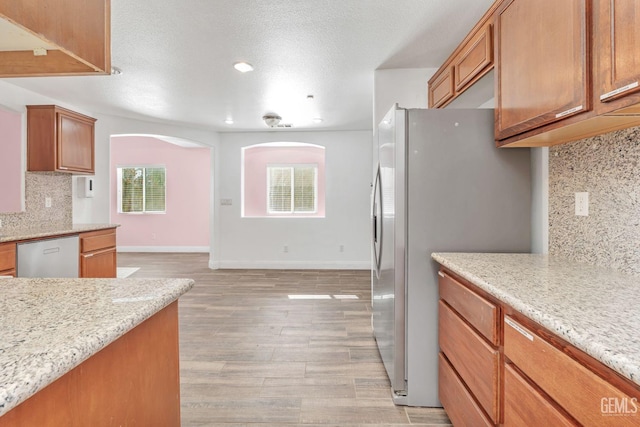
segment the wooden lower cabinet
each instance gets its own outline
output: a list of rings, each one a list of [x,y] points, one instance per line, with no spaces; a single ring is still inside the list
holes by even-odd
[[[116,249],[112,248],[87,254],[81,254],[80,260],[81,278],[114,278],[117,274],[117,256]]]
[[[489,420],[473,397],[470,391],[468,391],[463,382],[456,373],[456,371],[446,358],[443,353],[439,353],[439,396],[442,404],[446,411],[449,418],[455,426],[467,426],[471,427],[482,426],[491,426],[493,425]]]
[[[500,397],[500,380],[501,356],[498,348],[499,340],[499,308],[470,289],[451,275],[441,271],[439,275],[439,345],[441,352],[439,364],[439,388],[440,398],[447,412],[456,425],[494,425],[499,423],[501,418]]]
[[[175,301],[97,353],[63,376],[4,415],[0,417],[0,427],[23,426],[55,427],[60,426],[76,427],[95,426],[165,426],[172,427],[180,425],[180,399],[178,333],[178,302]]]
[[[439,310],[439,343],[441,351],[445,354],[460,377],[480,405],[493,421],[497,423],[499,419],[499,379],[500,359],[499,352],[478,336],[470,326],[450,308],[444,302],[440,301]]]
[[[505,364],[504,373],[504,415],[503,426],[525,426],[529,425],[536,426],[579,426],[576,422],[566,415],[553,403],[539,392],[535,388],[532,384],[517,372],[511,364]]]
[[[9,243],[4,243],[0,244],[0,276],[16,276],[16,242],[11,242]]]
[[[115,228],[111,229],[101,230],[80,234],[80,277],[85,278],[115,278],[117,274],[116,232]]]
[[[563,352],[529,328],[509,316],[505,316],[504,337],[504,356],[512,362],[530,379],[582,425],[587,426],[611,427],[640,426],[640,416],[637,412],[640,399],[640,390],[630,395],[616,387],[564,352],[571,350],[568,344]],[[609,411],[607,405],[611,401],[619,405],[619,411]]]
[[[640,426],[640,387],[617,373],[474,285],[443,268],[439,274],[440,301],[439,306],[439,397],[454,426],[502,425],[507,426],[574,426],[623,427]],[[492,341],[495,332],[496,340]]]

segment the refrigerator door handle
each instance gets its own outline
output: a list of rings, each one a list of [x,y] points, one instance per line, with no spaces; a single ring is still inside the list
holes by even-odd
[[[381,201],[382,197],[381,194],[382,190],[380,165],[378,165],[374,186],[373,203],[373,210],[372,214],[373,218],[373,233],[372,233],[375,267],[376,277],[380,278],[381,266],[382,246],[383,232],[382,225],[383,223],[381,218],[378,218],[378,208],[380,212],[380,217],[382,214],[382,205]],[[380,227],[380,233],[378,233],[378,224]]]

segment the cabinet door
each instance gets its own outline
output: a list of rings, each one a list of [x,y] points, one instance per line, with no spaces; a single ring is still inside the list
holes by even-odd
[[[115,278],[117,269],[117,259],[116,248],[109,249],[88,254],[81,254],[81,267],[80,278]]]
[[[478,31],[458,57],[454,59],[454,73],[455,91],[460,92],[464,91],[468,85],[481,75],[484,70],[492,65],[493,61],[492,25],[488,23]]]
[[[69,115],[59,112],[57,115],[57,140],[58,160],[57,169],[90,173],[94,173],[94,123]]]
[[[443,106],[454,97],[454,85],[451,67],[447,67],[441,74],[433,77],[429,82],[428,95],[428,100],[429,108],[438,108]]]
[[[635,0],[594,1],[594,59],[595,65],[594,100],[599,115],[631,104],[640,103],[640,57],[640,2]]]
[[[640,397],[640,391],[632,395],[628,395],[572,358],[562,350],[557,348],[509,316],[504,316],[504,355],[524,374],[551,398],[583,426],[608,427],[638,426],[636,414],[638,410],[637,403]]]
[[[511,364],[506,364],[504,371],[504,417],[503,424],[505,427],[530,425],[539,426],[567,426],[565,427],[577,426],[578,424],[560,410],[554,404],[535,389],[525,378],[518,374]]]
[[[6,271],[11,270],[11,271],[15,270],[16,266],[16,244],[12,242],[8,243],[0,244],[0,271]],[[4,275],[10,275],[6,272],[1,274]],[[13,275],[15,276],[15,272]]]
[[[505,2],[499,11],[496,20],[497,82],[496,139],[501,140],[591,109],[590,68],[587,54],[590,42],[589,11],[585,0],[514,0]]]

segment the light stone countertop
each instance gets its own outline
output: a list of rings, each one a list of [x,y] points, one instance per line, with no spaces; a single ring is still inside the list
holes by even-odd
[[[192,279],[40,279],[12,278],[0,280],[0,416],[30,397],[177,299],[194,286]]]
[[[61,235],[76,234],[86,232],[119,227],[119,224],[72,224],[74,225],[62,226],[51,225],[51,227],[39,228],[30,227],[23,229],[18,229],[0,228],[0,243],[7,242],[31,239],[53,237]]]
[[[432,258],[445,267],[471,282],[532,320],[538,323],[633,382],[640,386],[640,278],[612,270],[578,263],[545,255],[524,254],[458,253],[433,253]]]

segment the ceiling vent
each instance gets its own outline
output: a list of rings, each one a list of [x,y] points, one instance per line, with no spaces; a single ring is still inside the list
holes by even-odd
[[[271,126],[273,127],[280,128],[292,128],[293,126],[293,125],[289,123],[287,124],[279,124],[275,126]]]

